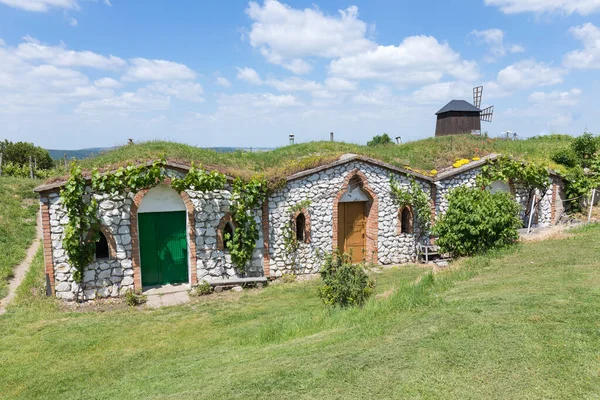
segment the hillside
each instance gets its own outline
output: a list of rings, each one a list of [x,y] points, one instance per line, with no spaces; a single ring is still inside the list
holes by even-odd
[[[36,214],[39,208],[36,195],[32,189],[41,182],[35,180],[16,178],[0,178],[0,294],[0,298],[5,297],[8,280],[12,277],[13,269],[24,257],[35,236]]]
[[[80,161],[84,169],[96,168],[109,169],[129,163],[145,162],[165,156],[168,160],[185,164],[195,163],[210,169],[215,169],[232,176],[248,177],[254,175],[262,175],[273,182],[297,172],[331,162],[348,152],[371,157],[399,167],[407,166],[428,173],[433,169],[440,170],[449,167],[456,159],[480,157],[493,153],[511,155],[526,160],[539,162],[555,168],[549,157],[556,149],[567,146],[573,138],[558,135],[514,141],[486,138],[469,135],[461,135],[426,139],[399,145],[388,145],[372,147],[340,142],[310,142],[277,148],[269,151],[255,152],[236,151],[227,153],[170,142],[154,141],[120,147]]]

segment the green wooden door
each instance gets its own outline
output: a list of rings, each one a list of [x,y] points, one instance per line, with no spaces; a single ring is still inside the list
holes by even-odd
[[[171,212],[141,213],[138,217],[142,286],[152,286],[168,284],[188,283],[188,267],[186,225],[186,211]]]

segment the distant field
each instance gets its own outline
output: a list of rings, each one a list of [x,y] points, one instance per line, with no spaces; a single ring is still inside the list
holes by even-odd
[[[83,160],[82,167],[89,169],[96,167],[105,169],[129,163],[144,162],[164,157],[169,160],[188,164],[194,162],[210,169],[215,169],[233,176],[249,177],[253,175],[261,175],[272,181],[276,181],[299,171],[325,164],[338,159],[342,154],[353,153],[368,156],[401,167],[408,166],[428,174],[434,169],[438,170],[449,167],[456,159],[479,157],[494,153],[500,153],[542,163],[550,167],[558,167],[551,162],[550,157],[557,149],[568,146],[573,138],[566,136],[550,136],[533,139],[513,141],[498,139],[490,139],[469,135],[460,135],[426,139],[399,145],[389,145],[372,147],[340,142],[311,142],[282,147],[267,151],[243,151],[225,152],[205,149],[177,143],[154,141],[120,147]]]
[[[14,303],[0,319],[0,398],[21,399],[106,399],[111,398],[192,399],[249,398],[290,399],[367,399],[392,398],[455,399],[600,399],[600,259],[600,225],[591,225],[545,242],[527,243],[493,255],[465,260],[430,279],[427,268],[407,266],[372,275],[378,280],[377,296],[362,309],[326,310],[317,297],[315,281],[274,285],[260,291],[229,292],[199,298],[190,304],[159,310],[132,309],[120,305],[88,307],[78,311],[43,295],[43,261],[40,252]]]
[[[19,178],[0,178],[0,298],[6,297],[7,282],[12,276],[14,267],[20,263],[24,257],[35,236],[36,214],[39,209],[38,196],[33,192],[33,188],[41,182],[37,181]]]

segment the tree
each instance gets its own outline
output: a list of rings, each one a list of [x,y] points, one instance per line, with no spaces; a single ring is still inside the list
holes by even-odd
[[[18,142],[14,143],[7,140],[2,141],[4,142],[0,142],[0,150],[3,154],[3,162],[12,163],[19,166],[29,165],[30,157],[36,161],[38,169],[51,169],[53,166],[53,161],[48,151],[31,143],[23,142]]]
[[[383,133],[382,135],[378,135],[374,136],[372,140],[367,142],[368,147],[369,146],[373,146],[382,145],[392,144],[392,140],[387,133]]]

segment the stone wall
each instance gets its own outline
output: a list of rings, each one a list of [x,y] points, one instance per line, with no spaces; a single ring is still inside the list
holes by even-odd
[[[98,212],[102,230],[111,245],[111,258],[94,261],[85,269],[83,278],[85,299],[99,297],[118,296],[128,289],[134,289],[134,273],[135,275],[132,235],[138,230],[131,227],[134,206],[135,194],[130,193],[125,196],[110,196],[106,194],[93,194],[99,205]],[[222,218],[229,213],[231,192],[229,186],[218,192],[204,193],[191,190],[185,191],[193,206],[193,216],[195,237],[196,281],[190,283],[194,285],[201,281],[235,277],[239,275],[232,263],[228,249],[217,249],[217,229]],[[67,255],[63,248],[64,228],[68,218],[58,193],[48,192],[41,195],[41,202],[48,206],[51,238],[52,258],[56,296],[63,299],[72,300],[79,289],[79,285],[72,280],[73,268],[69,265]],[[261,225],[261,209],[253,211],[259,234],[259,239],[252,259],[247,269],[247,276],[263,276],[263,241]],[[181,176],[177,171],[169,171],[169,176]]]
[[[306,274],[318,272],[322,262],[320,254],[332,251],[334,232],[334,200],[341,190],[348,175],[357,170],[364,174],[370,188],[376,193],[378,202],[377,228],[377,259],[373,262],[383,264],[407,262],[414,259],[414,234],[398,234],[398,214],[399,208],[392,199],[389,181],[391,172],[386,169],[360,161],[354,161],[331,168],[288,182],[285,187],[270,195],[268,201],[269,205],[271,276],[278,277],[285,273]],[[300,243],[298,251],[293,254],[287,254],[284,239],[284,226],[293,216],[289,209],[304,200],[309,200],[310,204],[307,208],[310,218],[311,231],[309,243]],[[404,175],[392,173],[404,187],[408,187],[410,180]],[[429,184],[423,182],[422,187],[429,193]],[[370,255],[366,254],[368,261]]]
[[[436,216],[440,216],[446,213],[448,209],[448,202],[447,197],[449,192],[453,189],[460,186],[473,187],[476,185],[476,176],[481,173],[481,168],[475,168],[435,182],[436,189],[435,204],[436,204],[435,211]]]

